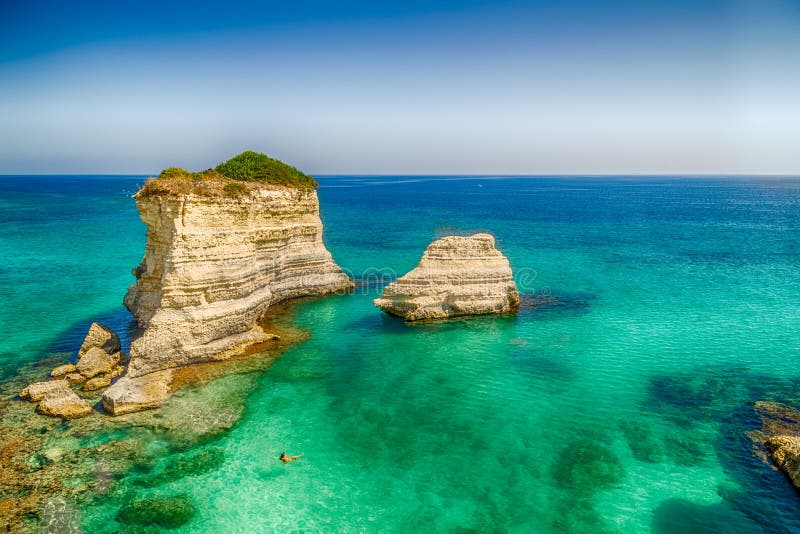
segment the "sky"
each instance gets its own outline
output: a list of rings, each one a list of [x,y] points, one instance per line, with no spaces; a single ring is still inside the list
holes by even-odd
[[[458,1],[227,1],[214,6],[201,2],[0,0],[0,173],[153,173],[172,165],[200,171],[246,149],[261,151],[315,174],[800,174],[800,0]]]

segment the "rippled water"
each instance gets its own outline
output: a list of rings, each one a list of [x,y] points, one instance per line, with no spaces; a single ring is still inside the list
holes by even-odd
[[[354,274],[410,270],[432,238],[455,231],[490,230],[516,271],[527,273],[521,285],[529,303],[517,315],[409,325],[381,314],[371,305],[380,285],[366,284],[353,294],[309,301],[298,306],[296,321],[313,334],[257,378],[240,423],[220,438],[162,458],[150,473],[134,472],[120,481],[120,492],[81,511],[90,531],[112,532],[124,526],[113,520],[126,501],[152,497],[189,496],[196,509],[184,531],[200,532],[280,530],[427,531],[791,532],[800,530],[800,500],[786,480],[756,457],[744,432],[758,427],[751,403],[765,398],[800,404],[800,181],[667,178],[418,178],[322,177],[320,192],[327,242],[339,264]],[[143,250],[143,229],[127,196],[141,178],[0,178],[1,325],[7,334],[0,342],[3,373],[55,350],[73,350],[85,325],[98,317],[124,328],[130,318],[118,305]],[[212,384],[198,393],[212,396],[249,375]],[[305,456],[289,466],[276,460],[283,450]],[[211,460],[202,469],[185,467],[203,450]]]

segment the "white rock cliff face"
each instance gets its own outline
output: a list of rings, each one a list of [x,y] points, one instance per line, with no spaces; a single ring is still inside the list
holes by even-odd
[[[137,208],[148,229],[145,255],[141,265],[134,270],[137,280],[128,290],[124,303],[134,315],[144,332],[132,342],[127,374],[105,392],[104,405],[112,414],[152,407],[146,397],[138,398],[137,383],[152,388],[153,378],[170,374],[162,372],[175,367],[200,362],[225,359],[242,352],[249,346],[271,338],[256,324],[270,305],[290,298],[330,293],[351,289],[353,282],[335,263],[322,241],[322,228],[316,191],[264,186],[238,196],[207,196],[192,194],[137,196]]]
[[[519,297],[508,260],[496,248],[493,236],[483,233],[465,237],[448,236],[435,241],[428,246],[417,267],[385,288],[382,296],[374,300],[374,304],[385,312],[402,317],[409,321],[446,318],[457,316],[513,312],[519,307]]]

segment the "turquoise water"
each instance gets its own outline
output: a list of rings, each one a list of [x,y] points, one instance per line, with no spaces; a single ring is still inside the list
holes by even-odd
[[[188,494],[197,510],[183,532],[322,531],[702,532],[800,532],[800,500],[786,480],[756,457],[744,432],[758,427],[751,403],[765,399],[797,403],[800,392],[800,180],[654,178],[322,177],[320,193],[327,242],[337,261],[363,282],[354,294],[304,302],[297,308],[297,322],[313,334],[257,377],[239,424],[218,439],[161,459],[152,473],[207,449],[224,459],[204,472],[143,486],[138,471],[120,481],[124,496],[82,509],[86,530],[113,532],[122,526],[112,520],[125,500]],[[119,304],[143,251],[144,234],[129,195],[141,178],[51,178],[0,179],[1,325],[8,334],[0,340],[3,373],[9,376],[17,364],[75,348],[84,327],[97,317],[124,329],[131,319]],[[490,230],[518,273],[526,303],[517,316],[476,318],[410,326],[378,312],[370,302],[381,290],[368,274],[408,271],[431,240],[446,233]],[[282,451],[305,456],[292,465],[281,465],[276,456]]]

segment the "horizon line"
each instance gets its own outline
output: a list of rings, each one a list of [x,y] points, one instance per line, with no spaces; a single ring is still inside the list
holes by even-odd
[[[498,173],[494,172],[478,173],[427,173],[423,172],[409,173],[310,173],[311,177],[494,177],[629,177],[633,176],[648,177],[793,177],[800,178],[800,172],[779,173],[709,172],[684,172],[666,173],[662,172],[606,173],[560,173],[556,172],[542,173]],[[90,173],[70,172],[53,173],[49,172],[2,172],[0,177],[19,176],[85,176],[89,177],[106,176],[157,178],[160,173],[108,172],[94,172]]]

